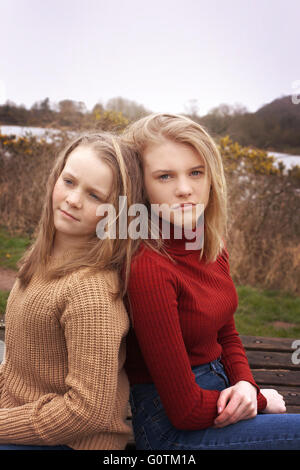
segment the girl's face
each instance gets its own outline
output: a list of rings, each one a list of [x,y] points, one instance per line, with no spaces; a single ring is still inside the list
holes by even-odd
[[[204,159],[199,155],[197,151],[189,145],[175,142],[166,140],[160,144],[153,145],[145,150],[143,154],[144,181],[146,191],[150,204],[162,204],[166,205],[164,210],[161,211],[161,217],[176,225],[184,226],[188,228],[195,228],[198,219],[205,209],[209,201],[210,185],[210,181]],[[200,207],[195,205],[200,203]]]
[[[55,242],[62,250],[62,247],[66,248],[70,245],[74,247],[78,241],[83,241],[89,239],[91,235],[96,234],[96,226],[101,217],[96,215],[96,211],[99,205],[107,200],[111,191],[113,180],[113,173],[110,167],[103,161],[99,157],[91,147],[81,145],[74,149],[68,157],[66,164],[55,185],[52,197],[54,224],[56,229]]]

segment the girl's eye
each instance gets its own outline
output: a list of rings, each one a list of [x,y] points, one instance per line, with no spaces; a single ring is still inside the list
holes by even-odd
[[[167,180],[170,175],[168,174],[162,174],[164,175],[160,175],[159,178],[160,180],[165,181]]]
[[[195,176],[200,176],[198,175],[202,174],[204,173],[198,170],[194,170],[193,172],[192,170],[192,175]]]
[[[92,198],[97,200],[100,201],[99,197],[96,194],[90,193],[90,195]],[[64,179],[64,182],[68,185],[72,184],[72,180],[68,179]]]

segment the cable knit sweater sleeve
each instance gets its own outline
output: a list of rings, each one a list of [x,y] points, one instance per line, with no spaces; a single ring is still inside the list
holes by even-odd
[[[120,321],[120,311],[123,315],[122,308],[117,305],[110,294],[106,274],[100,273],[96,275],[78,278],[77,274],[65,288],[63,309],[54,321],[59,322],[64,335],[64,342],[68,360],[65,380],[66,390],[60,394],[49,392],[35,400],[19,406],[0,409],[0,443],[17,443],[39,445],[51,445],[66,444],[70,441],[108,429],[112,418],[112,407],[115,403],[118,372],[118,355],[121,342],[126,332],[124,328],[127,320]],[[44,338],[51,349],[51,338],[45,330]]]

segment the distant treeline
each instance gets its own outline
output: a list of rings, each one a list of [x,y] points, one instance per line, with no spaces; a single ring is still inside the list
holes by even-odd
[[[300,154],[300,104],[293,104],[291,95],[274,100],[270,103],[263,106],[254,113],[247,112],[245,108],[241,107],[234,107],[225,104],[213,109],[205,116],[197,119],[204,125],[216,136],[222,136],[229,135],[233,140],[238,142],[244,146],[255,146],[261,149],[269,150],[288,153]]]
[[[66,99],[56,103],[50,103],[49,97],[43,100],[35,103],[29,110],[23,105],[18,105],[8,100],[4,105],[0,106],[0,125],[13,125],[48,128],[53,128],[67,130],[71,129],[77,131],[100,128],[106,130],[114,128],[121,129],[125,127],[130,121],[137,119],[149,113],[143,106],[132,101],[121,98],[113,98],[105,105],[98,103],[89,111],[84,103]]]
[[[293,104],[291,96],[285,96],[263,106],[255,113],[251,113],[243,106],[233,106],[226,104],[222,104],[208,112],[205,116],[199,116],[196,108],[192,106],[187,111],[186,115],[205,126],[216,139],[226,136],[230,137],[244,146],[252,146],[262,149],[287,153],[300,154],[300,104]],[[18,105],[9,101],[0,106],[0,125],[9,125],[32,126],[65,129],[83,130],[94,128],[110,129],[114,128],[122,129],[130,122],[150,113],[151,111],[133,101],[119,97],[110,99],[105,106],[98,102],[91,111],[87,109],[84,103],[66,99],[54,104],[47,98],[36,103],[29,109],[22,105]]]

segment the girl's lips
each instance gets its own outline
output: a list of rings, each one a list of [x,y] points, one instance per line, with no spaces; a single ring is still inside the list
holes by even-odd
[[[78,219],[77,219],[66,212],[60,209],[61,212],[67,217],[74,220],[78,221]]]
[[[197,205],[193,203],[181,203],[183,204],[176,203],[178,204],[173,204],[170,208],[174,210],[178,209],[182,209],[187,210],[185,209],[190,209],[195,206]]]

